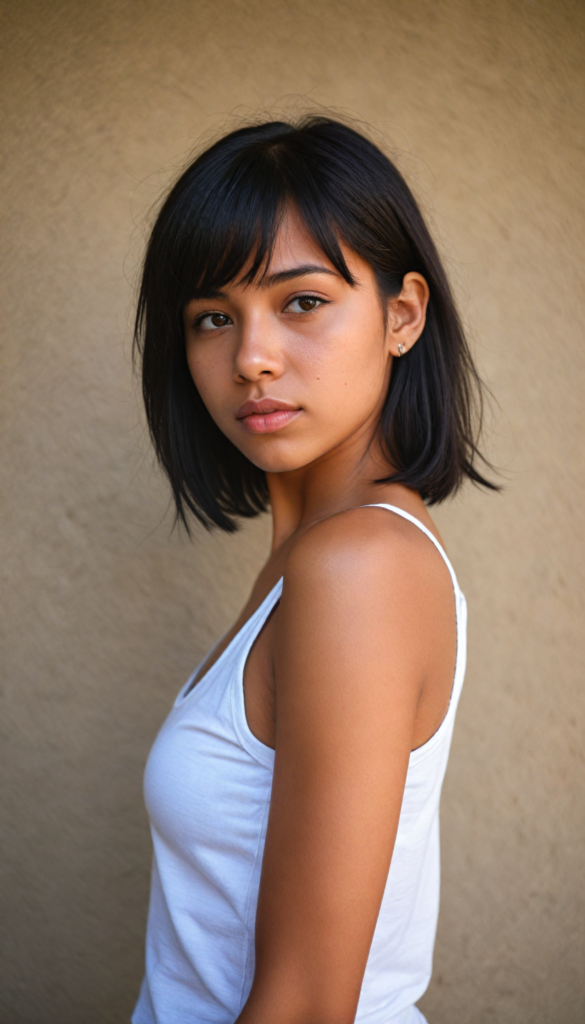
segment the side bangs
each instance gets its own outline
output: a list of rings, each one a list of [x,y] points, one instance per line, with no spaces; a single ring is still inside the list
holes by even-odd
[[[312,238],[342,277],[353,285],[354,281],[338,244],[343,231],[335,216],[334,203],[328,203],[321,183],[312,181],[305,162],[285,161],[274,144],[257,148],[261,151],[239,154],[218,181],[218,170],[211,162],[200,171],[196,198],[191,190],[189,212],[185,211],[180,199],[174,210],[176,248],[168,268],[178,284],[180,308],[195,297],[211,297],[236,280],[244,284],[262,281],[271,261],[276,238],[284,216],[288,210],[295,210]]]

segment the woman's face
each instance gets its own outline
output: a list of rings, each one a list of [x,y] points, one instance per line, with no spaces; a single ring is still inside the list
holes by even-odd
[[[232,283],[216,295],[191,301],[185,308],[184,317],[187,358],[192,377],[209,413],[225,435],[258,467],[273,474],[300,469],[348,443],[356,435],[368,441],[376,427],[388,388],[393,348],[397,346],[395,317],[386,329],[384,312],[371,267],[352,251],[342,247],[347,264],[357,284],[351,287],[338,273],[295,215],[284,218],[264,280],[246,285]]]

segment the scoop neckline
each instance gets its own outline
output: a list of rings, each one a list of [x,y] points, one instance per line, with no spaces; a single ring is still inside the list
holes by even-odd
[[[209,677],[213,672],[224,660],[244,631],[248,629],[256,619],[278,587],[282,586],[283,576],[280,577],[262,601],[234,635],[218,657],[200,678],[191,685],[192,681],[196,676],[201,666],[213,651],[214,647],[211,648],[193,671],[177,697],[176,706],[180,705],[190,697]],[[221,642],[221,636],[214,646]]]

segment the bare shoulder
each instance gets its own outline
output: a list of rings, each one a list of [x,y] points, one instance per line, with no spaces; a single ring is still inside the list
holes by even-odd
[[[349,584],[354,588],[363,583],[383,592],[394,591],[403,583],[411,591],[419,587],[427,592],[437,590],[437,596],[445,592],[450,595],[452,591],[450,576],[445,562],[437,548],[423,531],[409,520],[385,508],[372,506],[349,509],[320,521],[309,529],[297,542],[290,552],[284,571],[284,583],[329,589],[333,585]]]
[[[347,712],[343,735],[350,736],[360,720],[368,737],[379,718],[388,734],[407,752],[425,743],[441,723],[449,703],[456,655],[456,610],[450,571],[436,546],[416,524],[382,507],[362,507],[342,512],[314,525],[298,541],[290,553],[283,576],[283,590],[274,645],[275,680],[282,713],[289,706],[280,694],[296,694],[295,699],[313,700],[317,692],[328,715],[322,727],[328,729],[333,716]]]

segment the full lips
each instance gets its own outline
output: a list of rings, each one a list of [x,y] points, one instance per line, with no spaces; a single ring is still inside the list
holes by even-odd
[[[240,421],[246,429],[255,434],[274,432],[280,430],[298,416],[301,411],[300,409],[290,410],[281,409],[266,413],[253,413],[247,416],[243,417]]]

